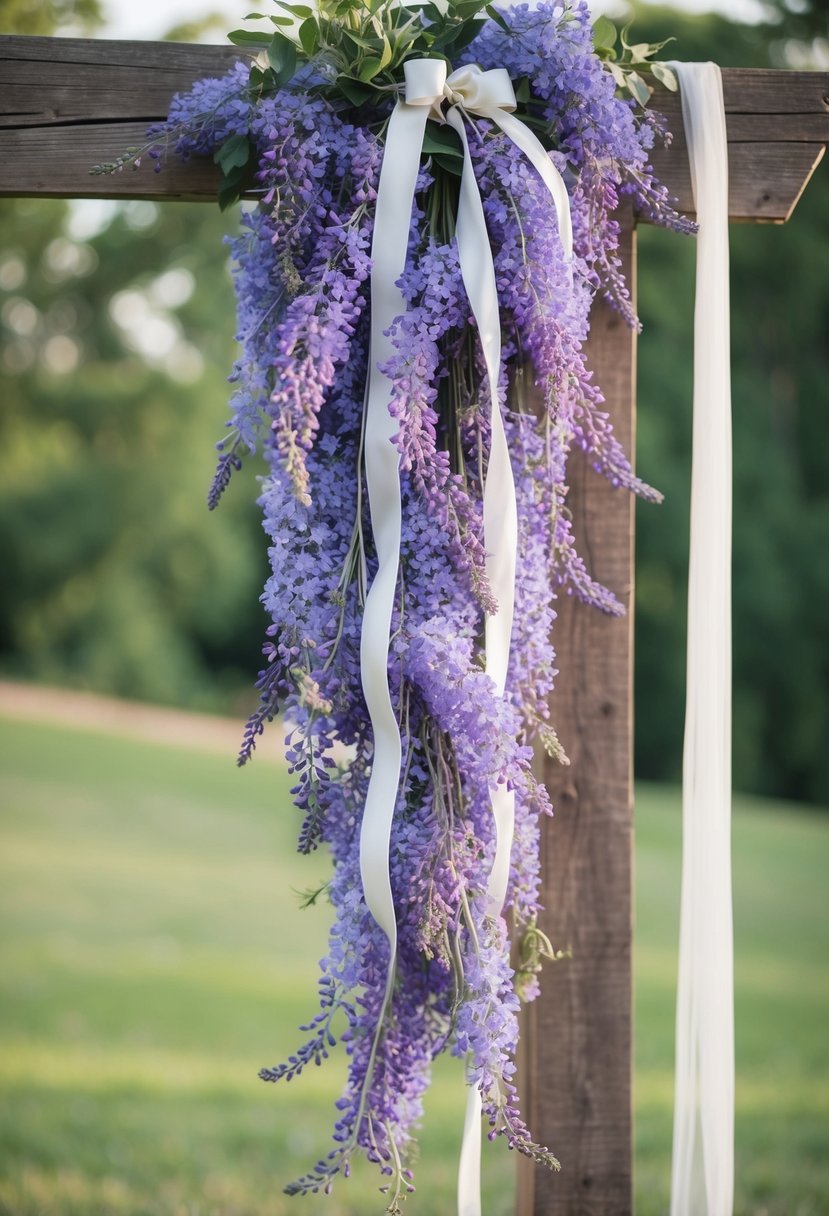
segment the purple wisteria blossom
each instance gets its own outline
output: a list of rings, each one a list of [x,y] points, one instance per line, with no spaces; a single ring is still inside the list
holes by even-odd
[[[422,163],[401,288],[407,309],[388,330],[394,352],[385,364],[400,472],[402,543],[387,676],[404,748],[388,858],[399,935],[394,973],[388,991],[389,945],[362,897],[359,857],[360,828],[373,758],[373,740],[360,680],[361,607],[377,568],[363,470],[363,409],[369,362],[370,260],[374,207],[394,86],[360,109],[331,99],[319,82],[332,74],[324,62],[311,87],[256,97],[242,64],[175,99],[167,122],[152,132],[182,157],[213,154],[231,136],[248,142],[254,203],[243,205],[240,233],[230,241],[237,299],[239,356],[232,372],[231,416],[208,501],[214,507],[246,453],[260,452],[266,464],[259,497],[272,569],[261,599],[269,620],[258,682],[260,703],[245,732],[239,763],[249,759],[267,722],[283,715],[301,853],[325,848],[333,864],[326,892],[335,913],[326,955],[320,962],[319,1009],[301,1029],[306,1039],[288,1060],[261,1070],[265,1081],[292,1080],[340,1045],[349,1059],[346,1086],[336,1105],[333,1148],[287,1189],[291,1193],[326,1191],[359,1151],[380,1167],[390,1213],[413,1186],[410,1161],[433,1059],[445,1049],[464,1059],[469,1082],[480,1090],[489,1133],[542,1163],[557,1164],[522,1121],[515,1084],[518,1004],[536,995],[538,961],[553,950],[539,930],[539,823],[553,809],[530,769],[535,742],[566,764],[547,705],[557,672],[553,638],[558,596],[570,593],[608,613],[623,611],[616,595],[593,579],[575,546],[567,503],[569,455],[578,448],[611,484],[654,501],[659,495],[639,480],[613,432],[584,354],[591,306],[600,292],[636,325],[619,261],[618,201],[624,196],[656,222],[688,231],[650,170],[649,151],[662,129],[616,95],[613,79],[594,54],[584,0],[544,0],[503,9],[503,23],[489,20],[462,56],[484,68],[505,68],[529,98],[521,115],[532,120],[569,189],[574,255],[566,261],[553,202],[533,167],[494,123],[468,115],[468,136],[491,242],[502,324],[501,408],[513,465],[518,515],[516,606],[506,693],[499,697],[482,654],[486,615],[498,610],[487,577],[482,502],[489,453],[489,390],[453,235],[458,185],[449,148]],[[496,844],[490,793],[499,784],[515,793],[515,828],[505,914],[495,913],[486,894]],[[523,963],[512,971],[508,915]]]

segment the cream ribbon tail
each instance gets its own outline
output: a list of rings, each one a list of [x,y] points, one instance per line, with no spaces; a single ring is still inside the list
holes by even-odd
[[[720,69],[713,63],[674,64],[680,83],[698,224],[695,326],[693,429],[685,738],[683,768],[683,846],[676,1032],[676,1079],[671,1216],[732,1216],[734,1182],[734,1081],[733,960],[730,835],[731,807],[731,443],[729,317],[728,155]]]

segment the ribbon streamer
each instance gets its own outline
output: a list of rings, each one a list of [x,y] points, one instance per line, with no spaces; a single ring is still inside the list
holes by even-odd
[[[683,770],[683,852],[676,1032],[676,1077],[671,1216],[732,1216],[734,1182],[734,1130],[733,946],[730,856],[731,779],[731,461],[728,214],[728,154],[720,69],[713,63],[671,64],[679,78],[698,224],[695,335],[686,712]]]
[[[367,392],[365,450],[367,486],[379,567],[367,597],[361,636],[361,676],[374,736],[374,756],[361,829],[361,876],[367,905],[389,940],[390,956],[385,1002],[389,1002],[393,986],[397,934],[389,867],[389,845],[403,751],[388,686],[389,635],[399,564],[402,507],[400,493],[399,456],[391,441],[398,427],[388,410],[392,386],[377,366],[393,354],[387,330],[406,307],[396,283],[403,273],[423,134],[428,119],[451,125],[460,138],[464,157],[456,229],[461,274],[482,345],[490,399],[491,444],[482,504],[487,575],[499,610],[485,621],[486,670],[501,697],[506,685],[513,614],[517,541],[517,510],[513,477],[499,401],[501,330],[494,266],[484,215],[465,130],[464,115],[470,112],[495,122],[531,162],[553,197],[566,258],[572,257],[572,230],[568,196],[560,174],[533,133],[510,113],[517,105],[508,72],[500,68],[484,72],[474,64],[447,75],[444,60],[422,59],[405,63],[405,100],[398,101],[389,124],[379,184],[372,246],[370,371]],[[495,856],[486,891],[490,915],[499,916],[506,896],[514,822],[514,794],[501,784],[489,790],[496,830]],[[470,1085],[459,1168],[458,1209],[460,1216],[480,1216],[480,1142],[481,1098],[477,1086]]]
[[[421,105],[398,104],[391,115],[379,180],[372,245],[370,358],[365,411],[364,459],[372,529],[379,565],[366,598],[361,633],[361,681],[373,731],[374,752],[361,829],[360,846],[361,879],[367,906],[388,939],[390,948],[386,1000],[390,997],[396,959],[397,931],[389,868],[390,836],[402,761],[402,743],[387,681],[392,614],[399,567],[402,519],[398,453],[392,442],[398,426],[389,411],[391,383],[378,367],[394,354],[387,332],[395,319],[406,311],[405,300],[396,284],[404,271],[418,169],[428,110]]]
[[[483,350],[490,398],[490,451],[483,500],[484,539],[487,575],[498,606],[497,614],[485,617],[485,670],[494,682],[497,696],[502,696],[505,689],[514,606],[517,547],[517,510],[514,481],[500,407],[498,388],[501,350],[500,318],[493,260],[480,252],[490,249],[482,203],[472,164],[463,120],[456,105],[448,111],[447,120],[460,136],[464,157],[456,230],[460,267]],[[458,1216],[481,1216],[480,1181],[482,1099],[477,1085],[469,1085],[458,1175]],[[496,834],[495,855],[487,886],[487,900],[491,916],[500,916],[506,894],[515,816],[514,793],[501,784],[489,789]]]

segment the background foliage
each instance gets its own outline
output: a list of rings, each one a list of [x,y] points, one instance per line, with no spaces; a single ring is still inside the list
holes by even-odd
[[[10,284],[2,306],[7,377],[2,423],[6,468],[0,493],[0,560],[6,575],[0,609],[0,637],[7,670],[26,676],[170,703],[216,705],[256,667],[259,627],[256,584],[264,574],[264,552],[252,523],[253,506],[237,494],[228,509],[208,518],[203,497],[211,463],[211,441],[221,435],[225,406],[225,377],[232,354],[232,300],[222,247],[223,219],[209,207],[160,208],[146,201],[102,209],[102,230],[86,239],[72,238],[72,207],[62,202],[18,200],[3,202],[6,251],[0,265],[0,284]]]
[[[257,602],[267,563],[256,513],[253,473],[242,474],[219,512],[208,515],[203,501],[213,464],[212,443],[222,432],[231,359],[233,301],[221,236],[235,221],[203,205],[101,204],[96,214],[58,200],[0,202],[0,361],[3,397],[0,432],[5,467],[0,485],[0,669],[7,674],[176,704],[240,711],[256,669],[264,618]],[[829,284],[818,251],[827,249],[829,217],[826,170],[815,179],[787,227],[732,227],[732,324],[735,431],[735,782],[743,789],[829,802],[828,699],[829,503],[824,466],[827,448],[825,384],[829,382]],[[638,512],[637,687],[637,769],[645,777],[673,780],[679,773],[684,689],[684,604],[687,549],[693,245],[645,226],[640,231],[639,303],[646,333],[640,345],[639,465],[643,476],[666,492],[666,505]],[[768,3],[769,24],[745,27],[718,16],[690,16],[648,6],[638,11],[637,37],[652,41],[676,34],[675,54],[739,66],[808,62],[810,40],[826,26],[818,5],[798,6],[796,20],[782,3]],[[16,0],[1,0],[2,28],[30,33],[60,28],[73,6],[40,7],[37,30]],[[86,0],[72,18],[94,26],[96,5]]]

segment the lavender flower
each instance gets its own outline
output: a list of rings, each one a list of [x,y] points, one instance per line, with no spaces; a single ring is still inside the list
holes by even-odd
[[[245,731],[239,762],[249,759],[267,722],[283,713],[301,853],[326,846],[334,867],[327,889],[335,913],[326,955],[320,963],[319,1010],[303,1027],[304,1042],[286,1062],[261,1070],[265,1081],[288,1081],[327,1059],[338,1040],[348,1057],[347,1083],[336,1107],[333,1148],[288,1188],[291,1194],[327,1190],[359,1151],[380,1167],[392,1214],[413,1184],[409,1161],[433,1058],[446,1049],[465,1059],[470,1083],[479,1087],[491,1135],[548,1166],[558,1163],[535,1142],[520,1115],[514,1079],[518,999],[534,997],[540,953],[553,954],[539,933],[539,823],[553,808],[530,770],[535,741],[566,763],[547,706],[557,671],[553,636],[558,595],[573,594],[611,614],[623,610],[613,593],[593,580],[575,546],[567,506],[568,457],[576,447],[614,484],[652,500],[659,496],[636,477],[611,428],[583,354],[592,302],[602,292],[636,325],[619,261],[616,205],[623,194],[655,221],[687,231],[647,161],[660,125],[615,96],[613,80],[594,55],[586,3],[541,0],[504,10],[510,33],[489,21],[464,56],[527,82],[532,116],[545,122],[550,155],[567,181],[573,220],[574,259],[566,264],[552,202],[534,170],[507,137],[485,119],[469,120],[469,139],[492,245],[503,332],[500,400],[515,476],[518,512],[516,610],[506,694],[499,698],[482,656],[485,616],[497,609],[487,579],[481,507],[489,446],[489,390],[453,238],[457,181],[437,157],[422,167],[401,288],[408,309],[389,329],[394,353],[386,363],[401,471],[403,545],[387,675],[404,749],[388,859],[399,934],[395,973],[387,993],[388,943],[368,911],[360,886],[359,833],[374,748],[359,676],[362,603],[376,566],[362,466],[363,397],[368,369],[369,253],[389,91],[361,111],[332,99],[323,62],[312,90],[255,99],[241,65],[175,99],[167,122],[152,133],[184,156],[212,154],[229,136],[243,136],[252,148],[256,207],[243,209],[241,231],[232,241],[240,349],[232,374],[231,416],[208,501],[214,507],[245,453],[262,450],[267,467],[259,498],[272,568],[261,599],[268,617],[259,704]],[[492,914],[486,891],[496,843],[489,791],[502,783],[515,793],[515,830],[506,908],[529,950],[529,963],[513,974],[506,919]],[[334,761],[336,745],[349,748],[348,762]]]

